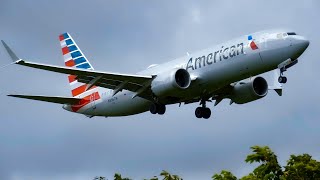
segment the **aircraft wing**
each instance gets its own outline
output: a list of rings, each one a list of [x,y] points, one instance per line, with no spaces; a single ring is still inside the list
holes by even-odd
[[[132,98],[139,96],[147,99],[151,99],[151,94],[150,85],[155,76],[134,75],[130,74],[125,74],[105,72],[83,69],[50,65],[38,63],[30,62],[20,59],[4,41],[2,41],[4,46],[11,58],[14,63],[21,65],[38,69],[60,73],[64,74],[73,75],[73,79],[74,78],[80,82],[88,84],[87,89],[89,89],[93,86],[97,86],[106,88],[113,89],[115,94],[124,89],[131,91],[135,93]]]
[[[122,81],[120,82],[126,81],[130,81],[130,83],[141,84],[142,84],[146,81],[152,79],[152,77],[151,76],[131,75],[127,74],[113,73],[103,72],[91,70],[83,69],[79,69],[67,67],[57,66],[44,64],[29,62],[23,60],[19,60],[15,62],[17,64],[43,70],[55,72],[59,73],[72,75],[79,76],[77,79],[80,77],[97,77],[102,76],[103,79],[105,79],[113,81]]]
[[[26,99],[42,101],[47,102],[62,104],[69,104],[71,105],[78,104],[81,99],[79,98],[60,97],[56,96],[39,96],[23,95],[9,95],[7,96],[13,97],[22,98]]]
[[[21,65],[38,69],[71,75],[74,75],[74,78],[80,82],[88,84],[87,90],[88,89],[93,86],[97,86],[111,89],[115,90],[114,93],[115,94],[123,89],[125,89],[136,93],[137,96],[141,96],[148,99],[150,98],[147,90],[150,85],[153,78],[152,76],[135,75],[115,73],[96,71],[84,69],[80,69],[50,65],[43,64],[30,62],[27,62],[23,60],[19,60],[14,63]]]

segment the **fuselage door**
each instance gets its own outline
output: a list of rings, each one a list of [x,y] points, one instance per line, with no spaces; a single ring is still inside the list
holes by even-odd
[[[262,63],[262,60],[259,53],[260,53],[261,49],[263,49],[263,46],[267,46],[263,43],[266,42],[260,37],[252,36],[248,36],[246,40],[247,42],[244,47],[244,54],[243,59],[245,63],[243,63],[242,70],[241,69],[240,73],[245,76],[250,76],[255,73],[256,70],[258,70]]]
[[[260,36],[259,45],[260,51],[262,51],[268,48],[268,43],[267,42],[268,38],[268,34],[266,33],[267,34],[263,34]]]

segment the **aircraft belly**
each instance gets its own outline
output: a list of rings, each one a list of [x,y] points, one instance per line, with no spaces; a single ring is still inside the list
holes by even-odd
[[[125,95],[122,93],[117,96],[114,96],[117,98],[112,100],[112,98],[109,99],[98,105],[97,106],[97,112],[99,115],[108,116],[124,116],[136,114],[144,112],[149,110],[150,103],[151,102],[147,100],[139,97],[131,98],[131,95],[127,94]]]

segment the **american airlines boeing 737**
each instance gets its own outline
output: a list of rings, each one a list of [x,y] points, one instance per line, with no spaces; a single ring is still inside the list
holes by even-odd
[[[68,32],[61,34],[59,38],[66,67],[29,62],[19,58],[3,40],[2,42],[6,50],[15,64],[69,75],[68,79],[71,90],[72,97],[23,95],[17,94],[8,96],[48,102],[62,104],[64,109],[73,112],[83,114],[89,117],[100,116],[128,116],[149,111],[153,114],[165,114],[167,104],[179,104],[200,103],[195,112],[195,117],[208,119],[211,115],[211,111],[207,106],[207,102],[215,101],[214,106],[218,105],[225,98],[230,99],[230,103],[243,104],[257,100],[266,96],[269,90],[275,90],[281,97],[282,93],[282,84],[287,82],[284,72],[292,66],[298,63],[298,57],[309,47],[309,42],[306,38],[291,31],[279,30],[269,30],[245,35],[227,42],[185,56],[160,65],[151,65],[145,70],[136,74],[122,74],[95,70]],[[273,70],[277,73],[276,80],[269,86],[265,78],[258,75]]]

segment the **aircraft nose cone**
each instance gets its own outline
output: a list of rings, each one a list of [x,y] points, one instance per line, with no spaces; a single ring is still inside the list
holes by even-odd
[[[309,45],[310,43],[311,42],[302,36],[297,36],[296,38],[295,36],[294,42],[295,40],[294,44],[296,44],[303,52]]]
[[[296,36],[296,38],[295,36],[293,40],[292,38],[292,43],[293,47],[292,45],[293,54],[291,58],[293,59],[297,59],[308,47],[310,43],[311,42],[302,36]]]
[[[304,48],[307,49],[308,45],[309,47],[310,41],[306,39],[301,42],[301,43]]]

